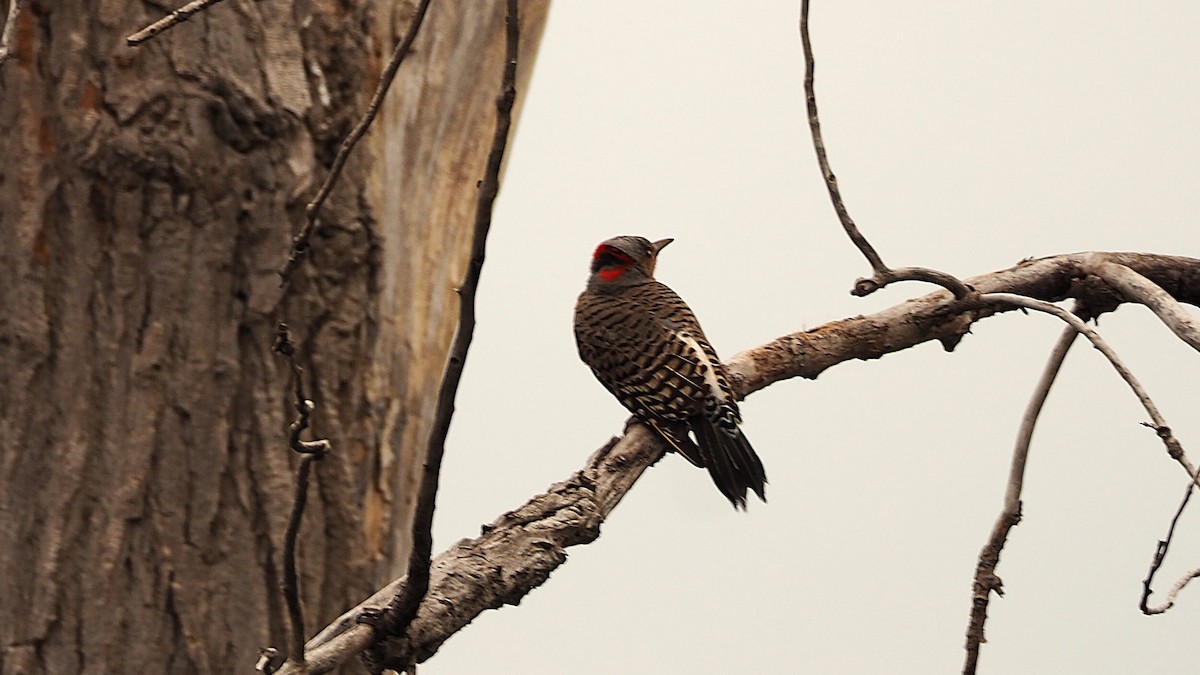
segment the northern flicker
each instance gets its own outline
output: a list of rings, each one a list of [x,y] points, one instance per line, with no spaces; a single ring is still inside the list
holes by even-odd
[[[766,478],[763,465],[739,427],[740,412],[722,364],[689,307],[673,290],[653,278],[657,255],[672,239],[653,242],[638,236],[620,236],[602,242],[594,251],[587,285],[576,304],[574,326],[579,355],[603,385],[638,419],[653,428],[669,445],[696,466],[706,468],[719,490],[736,507],[745,508],[748,488],[764,501]]]

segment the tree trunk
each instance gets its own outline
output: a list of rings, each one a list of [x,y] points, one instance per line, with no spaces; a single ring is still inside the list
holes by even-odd
[[[287,644],[277,565],[296,463],[285,441],[292,410],[288,370],[270,350],[276,321],[291,324],[316,410],[312,436],[330,438],[334,452],[318,464],[298,555],[310,632],[353,605],[404,564],[414,488],[455,312],[453,289],[464,267],[476,191],[490,139],[503,54],[503,2],[434,3],[376,124],[357,150],[324,210],[309,258],[284,292],[276,273],[345,132],[354,124],[415,4],[383,7],[371,2],[224,2],[136,49],[123,38],[171,8],[126,0],[41,0],[23,5],[13,55],[0,72],[0,378],[0,672],[185,673],[247,670],[262,646]],[[522,69],[517,86],[524,88],[548,4],[522,2]]]

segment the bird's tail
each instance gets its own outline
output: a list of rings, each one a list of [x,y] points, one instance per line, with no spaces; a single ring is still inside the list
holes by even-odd
[[[737,508],[746,509],[747,490],[751,490],[765,503],[765,485],[767,481],[763,464],[741,430],[735,425],[730,432],[716,427],[713,421],[702,415],[690,419],[690,426],[696,437],[701,460],[720,491]]]

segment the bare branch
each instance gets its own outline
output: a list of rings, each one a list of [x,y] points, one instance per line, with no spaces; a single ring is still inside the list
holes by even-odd
[[[19,19],[22,0],[10,0],[7,15],[2,34],[0,34],[0,66],[11,56],[11,46],[15,32]]]
[[[1152,311],[1182,340],[1200,352],[1200,322],[1187,311],[1161,287],[1128,267],[1111,261],[1101,254],[1090,267],[1091,271],[1122,294],[1126,300],[1146,305]]]
[[[288,610],[291,628],[289,657],[300,663],[304,662],[304,641],[306,635],[296,565],[296,549],[299,530],[306,504],[312,462],[318,459],[318,455],[306,454],[301,457],[296,476],[296,482],[292,507],[285,532],[283,554],[283,575],[281,584]]]
[[[1168,594],[1167,598],[1168,608],[1173,605],[1177,596],[1190,581],[1200,575],[1200,568],[1193,568],[1177,581]]]
[[[981,550],[973,584],[972,604],[966,642],[966,660],[963,671],[967,675],[973,675],[976,671],[980,646],[985,641],[984,632],[991,592],[1003,595],[1002,582],[995,572],[1010,529],[1020,522],[1022,514],[1021,497],[1025,467],[1035,426],[1063,362],[1078,333],[1073,327],[1067,326],[1060,335],[1053,348],[1023,416],[1014,449],[1003,508],[994,525],[988,541]]]
[[[827,369],[847,359],[873,359],[931,340],[939,340],[950,350],[967,334],[974,322],[1016,307],[982,302],[975,297],[959,301],[944,291],[936,291],[870,315],[854,317],[783,336],[733,358],[728,366],[730,375],[743,384],[746,392],[756,391],[774,382],[794,377],[815,378]],[[1094,253],[1079,253],[1024,261],[1011,268],[966,279],[966,283],[981,293],[1007,292],[1053,302],[1089,294],[1087,267]],[[1129,267],[1169,291],[1177,301],[1200,306],[1200,259],[1137,253],[1104,253],[1109,259]]]
[[[289,446],[301,456],[296,478],[296,487],[292,506],[285,532],[282,557],[282,588],[288,610],[291,629],[291,646],[289,658],[303,664],[305,631],[296,564],[296,549],[299,530],[306,504],[310,473],[312,463],[321,459],[331,447],[327,439],[308,442],[300,440],[301,433],[308,427],[313,405],[305,394],[302,369],[295,362],[295,347],[290,338],[288,326],[281,322],[277,328],[273,350],[286,358],[292,372],[297,419],[289,426]]]
[[[800,30],[806,69],[804,84],[809,125],[818,164],[835,210],[844,229],[851,240],[867,259],[873,270],[878,274],[886,272],[889,268],[885,265],[873,247],[861,233],[848,212],[840,193],[836,177],[829,164],[819,120],[814,86],[815,64],[808,27],[809,1],[803,0],[801,5]]]
[[[359,623],[350,618],[343,631],[320,646],[310,643],[307,648],[305,661],[301,663],[291,661],[285,662],[279,670],[275,671],[275,675],[317,675],[329,672],[371,647],[376,642],[375,629],[368,624]],[[351,611],[357,616],[373,605],[361,604]],[[393,589],[391,584],[384,589]]]
[[[1149,571],[1143,582],[1143,591],[1139,604],[1139,608],[1144,614],[1151,615],[1160,614],[1165,612],[1174,606],[1175,596],[1194,578],[1200,575],[1200,568],[1191,570],[1175,583],[1164,604],[1153,608],[1148,606],[1149,599],[1153,592],[1151,587],[1154,577],[1164,561],[1172,542],[1178,521],[1189,502],[1200,477],[1194,475],[1192,480],[1188,483],[1184,496],[1171,521],[1166,538],[1158,541]]]
[[[1092,269],[1095,274],[1123,295],[1125,299],[1146,305],[1179,337],[1194,348],[1200,350],[1200,324],[1168,293],[1160,286],[1128,267],[1111,261],[1104,255],[1098,255]],[[1149,599],[1153,592],[1152,587],[1153,579],[1163,563],[1171,545],[1178,522],[1200,480],[1200,475],[1193,474],[1180,504],[1171,521],[1166,538],[1157,542],[1156,549],[1147,575],[1143,582],[1143,591],[1139,604],[1140,611],[1148,615],[1161,614],[1173,607],[1176,596],[1194,578],[1200,575],[1200,568],[1191,570],[1177,581],[1161,606],[1149,607]]]
[[[126,37],[127,46],[137,46],[155,37],[161,33],[189,19],[194,15],[223,0],[193,0],[157,21],[131,35]]]
[[[952,275],[928,268],[912,267],[892,269],[885,265],[877,252],[860,231],[850,215],[840,192],[836,176],[831,169],[820,124],[814,86],[815,64],[808,26],[809,0],[802,0],[799,30],[801,37],[805,62],[805,76],[804,85],[808,120],[814,148],[821,173],[835,211],[847,235],[871,265],[875,276],[857,280],[851,294],[861,297],[872,293],[896,281],[909,280],[919,280],[942,286],[961,299],[970,294],[971,289]]]
[[[861,278],[857,280],[851,294],[859,297],[863,297],[897,281],[923,281],[943,287],[955,294],[958,299],[963,299],[971,293],[972,289],[956,277],[942,271],[920,267],[906,267],[879,271],[871,278]]]
[[[374,121],[399,68],[410,49],[424,20],[431,0],[420,0],[406,34],[398,44],[381,75],[375,91],[362,118],[344,139],[332,163],[330,171],[315,197],[305,208],[306,220],[300,232],[294,237],[292,249],[289,258],[280,272],[281,286],[286,286],[292,274],[308,252],[310,238],[316,226],[320,210],[340,177],[350,153]]]
[[[531,590],[545,582],[553,570],[566,561],[565,547],[589,543],[600,537],[600,526],[646,469],[660,459],[665,451],[660,439],[643,425],[633,424],[622,439],[614,439],[593,453],[581,470],[483,528],[481,537],[459,541],[433,561],[429,594],[403,641],[387,646],[389,656],[403,656],[419,663],[429,658],[452,635],[485,610],[518,603]],[[309,642],[307,669],[288,662],[279,673],[283,675],[326,673],[373,642],[372,629],[357,622],[364,609],[381,605],[403,588],[407,578],[396,580],[342,616]]]
[[[1169,455],[1184,467],[1190,478],[1194,476],[1195,472],[1180,443],[1173,435],[1165,420],[1138,380],[1102,337],[1078,317],[1062,308],[1047,302],[1009,293],[994,293],[981,296],[979,300],[987,302],[1000,302],[1055,315],[1069,324],[1076,330],[1085,335],[1106,358],[1133,391],[1152,420],[1150,428],[1154,429],[1166,447]]]

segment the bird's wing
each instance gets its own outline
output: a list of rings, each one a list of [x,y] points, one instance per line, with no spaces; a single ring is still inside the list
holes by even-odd
[[[644,420],[655,419],[670,423],[682,422],[702,409],[707,387],[698,365],[694,347],[664,330],[661,320],[635,295],[626,293],[593,298],[580,306],[575,328],[577,343],[580,355],[603,385],[629,410]]]

